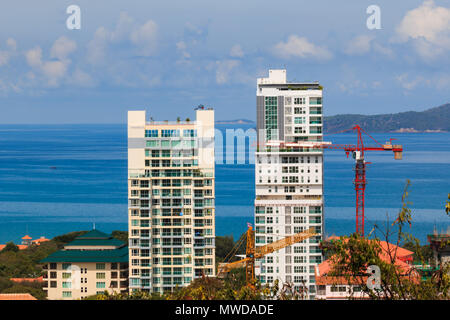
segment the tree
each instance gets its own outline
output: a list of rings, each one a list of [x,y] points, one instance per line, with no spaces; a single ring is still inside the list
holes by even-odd
[[[12,242],[8,242],[5,246],[2,251],[5,252],[11,251],[12,252],[18,252],[19,250],[18,246],[16,245]]]
[[[446,202],[445,206],[445,210],[447,215],[450,215],[450,192],[448,195],[448,200]]]
[[[216,247],[216,261],[218,262],[222,262],[228,254],[233,248],[235,244],[232,235],[228,235],[230,236],[216,236],[216,243],[215,241]]]
[[[448,266],[442,268],[429,279],[424,281],[420,279],[419,273],[412,267],[408,272],[397,263],[397,248],[404,241],[408,242],[410,248],[415,248],[416,258],[423,266],[425,262],[425,257],[421,249],[419,240],[415,238],[410,234],[404,231],[406,225],[412,226],[412,215],[409,207],[411,203],[407,201],[410,183],[408,179],[402,198],[402,206],[395,221],[382,230],[379,226],[375,226],[376,231],[372,240],[355,233],[347,237],[343,237],[324,246],[327,250],[331,250],[330,259],[332,269],[329,275],[344,277],[350,285],[357,283],[364,293],[372,299],[450,299],[449,293],[450,281],[448,273]],[[366,268],[371,265],[379,266],[381,279],[380,290],[374,290],[368,287],[366,282],[369,275]],[[381,233],[383,239],[389,247],[383,252],[380,243],[380,239],[375,236],[377,231]],[[387,260],[380,257],[382,253],[387,255]],[[397,238],[390,239],[394,234]]]
[[[43,288],[37,288],[32,286],[20,284],[15,284],[15,285],[2,291],[2,293],[28,293],[32,295],[34,297],[39,300],[45,300],[46,298],[46,293],[41,289]]]
[[[115,238],[125,243],[128,243],[128,233],[127,231],[123,231],[115,230],[113,231],[112,231],[111,235]]]

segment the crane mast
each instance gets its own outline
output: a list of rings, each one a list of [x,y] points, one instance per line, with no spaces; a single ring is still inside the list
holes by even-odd
[[[368,162],[365,161],[365,151],[390,151],[394,153],[394,160],[401,160],[402,158],[403,149],[402,145],[392,145],[392,139],[384,144],[380,143],[366,132],[357,124],[350,129],[342,131],[356,131],[357,135],[357,144],[334,144],[330,142],[315,142],[311,141],[291,142],[269,141],[265,144],[275,148],[298,149],[302,148],[307,149],[331,149],[336,150],[338,149],[346,151],[347,158],[351,152],[355,162],[355,168],[354,166],[355,176],[354,181],[356,196],[356,232],[364,236],[365,198],[365,190],[367,182],[366,177],[366,169]],[[362,133],[364,133],[374,141],[378,145],[372,146],[365,146]]]

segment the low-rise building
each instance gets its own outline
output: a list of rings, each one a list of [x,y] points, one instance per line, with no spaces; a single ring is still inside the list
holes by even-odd
[[[3,300],[38,300],[30,294],[28,293],[0,293],[0,301]]]
[[[25,235],[25,236],[21,238],[22,240],[21,244],[16,245],[20,251],[26,249],[32,245],[34,245],[38,246],[42,243],[45,242],[50,241],[50,240],[42,236],[40,238],[33,240],[32,239],[29,235]],[[0,251],[4,249],[6,246],[6,244],[0,244]]]
[[[432,264],[436,267],[442,268],[445,264],[450,264],[450,232],[439,234],[435,233],[427,236],[427,238],[433,252],[433,259]]]
[[[368,276],[363,274],[367,271],[362,269],[361,276],[349,277],[345,274],[339,275],[333,274],[333,258],[328,258],[316,267],[315,271],[316,293],[316,299],[331,300],[346,300],[350,298],[357,299],[367,299],[370,297],[362,291],[361,285],[367,282]],[[413,252],[384,241],[377,241],[381,248],[380,258],[385,262],[390,263],[394,259],[395,265],[399,267],[405,277],[412,277],[420,279],[419,275],[413,268]],[[327,239],[333,241],[337,239],[334,237]]]
[[[97,230],[93,230],[76,238],[71,242],[65,245],[63,249],[56,252],[41,260],[47,273],[44,276],[44,288],[47,292],[48,299],[52,300],[59,299],[81,299],[93,295],[105,292],[111,293],[128,292],[128,248],[126,244],[110,235]]]

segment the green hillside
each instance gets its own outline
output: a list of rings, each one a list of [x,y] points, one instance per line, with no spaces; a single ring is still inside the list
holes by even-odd
[[[325,117],[324,122],[324,132],[336,132],[350,128],[357,123],[368,132],[394,132],[398,131],[411,132],[438,131],[450,132],[450,102],[441,106],[433,108],[420,112],[411,111],[392,114],[369,115],[345,114]]]

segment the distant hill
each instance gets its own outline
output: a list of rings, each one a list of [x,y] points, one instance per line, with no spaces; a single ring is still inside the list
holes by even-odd
[[[324,119],[324,132],[337,132],[343,130],[349,129],[357,123],[367,132],[450,132],[450,102],[441,106],[433,108],[420,112],[411,111],[391,114],[370,115],[350,114],[344,114],[326,117]],[[256,125],[255,121],[244,119],[239,119],[235,120],[222,120],[216,121],[216,124],[241,124]]]
[[[256,123],[255,122],[251,120],[243,119],[238,119],[234,120],[219,120],[214,122],[217,124],[247,124],[251,125]]]
[[[325,117],[324,122],[324,132],[335,132],[351,128],[353,125],[358,124],[366,131],[371,132],[450,132],[450,103],[447,104],[420,112],[411,111],[392,114],[369,115],[345,114]]]

